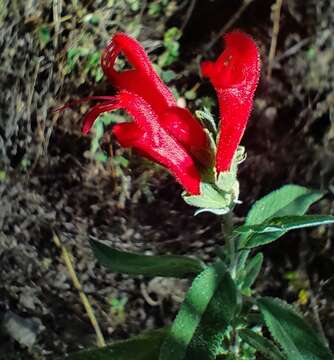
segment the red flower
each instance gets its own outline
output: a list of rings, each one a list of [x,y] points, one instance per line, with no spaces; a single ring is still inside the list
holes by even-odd
[[[102,55],[101,62],[104,72],[113,85],[120,90],[126,90],[142,97],[152,108],[159,117],[159,121],[166,131],[179,142],[196,158],[205,165],[207,165],[208,149],[207,137],[202,127],[199,123],[191,114],[188,110],[178,107],[175,99],[172,93],[160,78],[154,69],[146,53],[140,44],[133,38],[123,33],[116,33]],[[114,70],[115,61],[117,57],[121,52],[134,68],[120,72]]]
[[[102,54],[101,62],[104,73],[119,92],[116,96],[96,97],[87,98],[102,100],[103,102],[94,106],[85,116],[83,128],[83,133],[88,133],[97,117],[102,113],[119,109],[125,110],[132,118],[132,122],[118,124],[113,127],[113,133],[122,146],[133,148],[143,155],[168,168],[190,195],[199,195],[201,179],[198,168],[199,164],[206,169],[212,167],[210,147],[205,131],[200,124],[187,109],[178,107],[174,96],[155,71],[147,55],[142,47],[137,41],[123,33],[117,33]],[[229,171],[234,156],[246,126],[259,76],[259,57],[258,50],[253,40],[249,36],[238,31],[229,33],[225,36],[226,48],[216,62],[202,62],[201,67],[203,75],[209,77],[218,95],[221,119],[216,158],[216,168],[217,172]],[[114,69],[116,58],[122,53],[132,68],[119,72]]]
[[[108,98],[104,102],[93,107],[84,119],[83,133],[87,133],[100,113],[117,109],[123,109],[130,114],[134,122],[117,124],[112,131],[122,146],[133,148],[142,154],[167,167],[189,193],[197,196],[200,192],[200,175],[195,164],[195,160],[205,166],[209,164],[210,156],[208,140],[203,128],[187,109],[183,109],[177,106],[174,96],[158,76],[144,50],[138,42],[125,34],[117,33],[103,53],[101,60],[103,71],[115,87],[120,91],[117,96]],[[114,68],[115,60],[120,53],[124,54],[132,68],[118,73]]]
[[[177,142],[160,124],[159,116],[147,102],[141,97],[136,94],[123,90],[119,94],[102,104],[97,105],[90,110],[85,118],[83,132],[87,133],[90,129],[93,123],[99,114],[106,111],[112,111],[118,109],[124,109],[133,118],[133,122],[117,124],[113,128],[113,132],[120,144],[124,147],[129,147],[133,148],[143,155],[161,164],[170,170],[171,172],[187,191],[188,193],[196,195],[200,193],[200,176],[198,171],[192,158],[182,145]]]
[[[226,34],[225,39],[226,48],[215,62],[204,61],[201,65],[202,74],[210,79],[216,90],[219,102],[220,114],[220,128],[216,158],[216,166],[217,172],[229,171],[233,158],[244,132],[250,113],[252,106],[254,93],[259,79],[260,69],[259,53],[256,45],[252,38],[238,30],[230,33]]]

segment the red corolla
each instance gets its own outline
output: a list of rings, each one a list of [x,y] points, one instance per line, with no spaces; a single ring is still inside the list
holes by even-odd
[[[252,107],[254,94],[258,83],[260,71],[260,64],[258,48],[252,38],[238,30],[225,35],[225,49],[219,57],[216,62],[205,61],[201,65],[202,74],[209,78],[216,90],[219,102],[220,116],[220,126],[216,158],[216,168],[217,172],[229,171],[233,158],[244,132],[250,113]]]
[[[140,44],[134,39],[124,33],[117,33],[102,54],[101,62],[104,73],[118,92],[116,96],[92,97],[103,101],[93,107],[85,116],[83,128],[84,134],[88,133],[97,117],[102,113],[120,109],[125,110],[131,117],[133,121],[118,124],[113,127],[112,132],[122,146],[133,148],[141,154],[168,168],[189,194],[199,196],[201,179],[200,169],[205,169],[214,165],[207,135],[203,127],[188,110],[177,106],[176,100],[172,93],[160,78],[154,69],[146,53]],[[253,40],[247,35],[238,31],[229,33],[225,36],[226,48],[216,62],[205,62],[201,63],[202,75],[209,77],[218,94],[220,113],[220,127],[215,165],[217,173],[229,170],[234,156],[246,126],[259,76],[259,59],[258,50]],[[115,66],[115,61],[120,54],[124,55],[131,67],[122,71],[116,71]]]

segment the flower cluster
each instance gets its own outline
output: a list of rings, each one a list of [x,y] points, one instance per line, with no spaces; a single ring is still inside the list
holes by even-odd
[[[216,90],[219,102],[220,116],[220,127],[217,143],[217,153],[213,154],[207,133],[200,123],[187,109],[179,107],[173,94],[158,76],[142,46],[133,38],[123,33],[117,33],[102,54],[101,62],[104,73],[118,91],[116,96],[101,97],[102,102],[94,106],[86,115],[84,120],[83,133],[88,133],[97,117],[104,112],[122,109],[131,116],[133,121],[117,124],[113,127],[112,132],[122,146],[133,148],[139,153],[166,167],[181,184],[189,195],[195,198],[202,195],[201,174],[212,168],[218,179],[219,174],[229,172],[251,111],[254,93],[259,79],[260,64],[257,46],[249,36],[239,31],[234,31],[225,36],[226,47],[216,62],[205,61],[201,65],[202,75],[209,78]],[[115,61],[121,53],[132,67],[122,71],[115,70]]]

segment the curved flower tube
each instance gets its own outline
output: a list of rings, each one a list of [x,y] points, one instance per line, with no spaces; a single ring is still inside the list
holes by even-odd
[[[140,96],[148,103],[149,103],[156,112],[164,111],[167,107],[176,105],[174,97],[172,93],[160,78],[154,69],[144,49],[138,41],[124,33],[116,33],[109,44],[103,52],[101,58],[101,63],[104,74],[108,77],[109,81],[119,90],[127,90]],[[120,71],[115,70],[115,61],[121,53],[133,68]]]
[[[168,168],[189,194],[196,195],[200,194],[200,175],[192,158],[181,144],[178,143],[160,124],[159,116],[145,100],[136,94],[123,90],[120,93],[104,102],[93,107],[86,115],[84,120],[83,131],[87,135],[97,117],[103,112],[121,109],[125,110],[132,118],[134,122],[128,123],[123,123],[115,125],[112,130],[120,144],[124,147],[129,147],[133,148],[143,155]]]
[[[205,131],[199,123],[188,110],[178,107],[175,99],[172,93],[160,78],[154,69],[143,47],[133,38],[123,33],[117,33],[104,51],[101,58],[101,64],[104,72],[113,85],[119,90],[125,90],[138,95],[147,102],[159,117],[160,124],[174,139],[182,144],[202,165],[207,166],[210,160],[209,143]],[[117,72],[114,67],[117,56],[122,53],[133,68]]]
[[[229,171],[236,151],[244,132],[250,113],[252,107],[254,94],[258,83],[260,71],[260,64],[258,48],[252,38],[245,34],[239,31],[227,33],[224,39],[227,46],[216,62],[205,61],[201,65],[201,69],[203,76],[208,77],[214,86],[218,96],[220,113],[220,128],[217,148],[216,161],[216,169],[218,173],[222,172]]]

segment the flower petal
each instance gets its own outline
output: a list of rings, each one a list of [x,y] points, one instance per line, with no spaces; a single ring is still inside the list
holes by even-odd
[[[219,102],[220,114],[220,130],[217,149],[216,162],[216,166],[217,172],[229,171],[233,158],[244,132],[249,117],[253,102],[253,97],[258,83],[260,71],[260,64],[258,48],[252,38],[238,30],[225,35],[226,48],[216,62],[204,62],[202,65],[202,74],[209,78],[216,90]]]
[[[135,126],[131,123],[118,124],[112,131],[123,147],[132,147],[151,159],[168,168],[171,172],[182,185],[188,193],[195,195],[199,194],[200,190],[200,175],[193,160],[186,150],[166,132],[164,128],[160,126],[158,117],[149,104],[143,99],[137,95],[122,90],[117,96],[118,100],[117,107],[125,110],[133,119]],[[133,134],[129,133],[134,130]]]
[[[116,97],[110,97],[111,100],[96,105],[90,109],[90,110],[85,116],[83,124],[82,131],[84,134],[88,134],[88,133],[93,125],[98,116],[102,113],[115,110],[117,107],[117,102]]]
[[[191,154],[204,166],[210,166],[211,160],[211,156],[208,138],[202,126],[197,119],[194,118],[188,109],[186,109],[174,106],[165,111],[161,116],[159,120],[161,124],[172,137],[184,146],[185,149]]]
[[[101,60],[102,67],[104,72],[114,86],[121,90],[127,90],[137,94],[150,104],[154,110],[158,113],[170,106],[176,105],[175,99],[172,93],[159,77],[152,65],[149,58],[140,43],[131,37],[123,33],[116,33],[102,55]],[[125,70],[119,72],[114,69],[115,63],[117,56],[122,52],[134,69]]]

